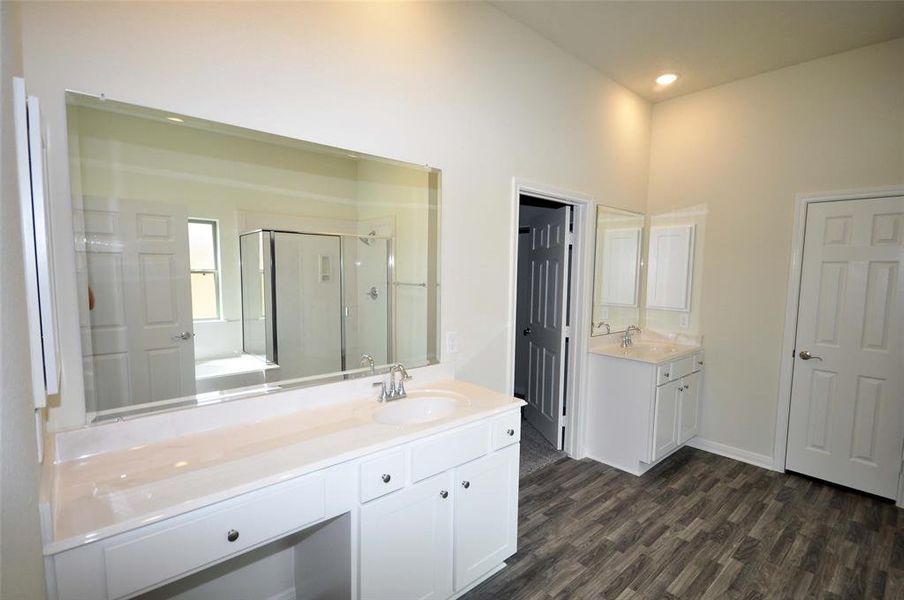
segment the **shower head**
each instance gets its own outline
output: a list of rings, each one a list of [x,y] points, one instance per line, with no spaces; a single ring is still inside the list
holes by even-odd
[[[368,246],[370,246],[373,239],[376,235],[376,231],[375,230],[371,230],[367,235],[366,237],[359,237],[358,239],[363,243]]]

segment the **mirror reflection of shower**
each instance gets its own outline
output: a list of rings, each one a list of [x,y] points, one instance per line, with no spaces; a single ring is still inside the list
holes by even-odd
[[[368,355],[378,364],[387,364],[393,358],[391,332],[391,242],[372,231],[365,236],[341,234],[301,232],[262,229],[240,234],[242,330],[244,352],[259,359],[272,370],[278,370],[280,380],[333,373],[356,367],[363,355]]]

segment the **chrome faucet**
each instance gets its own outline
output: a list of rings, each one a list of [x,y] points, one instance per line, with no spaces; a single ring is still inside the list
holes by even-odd
[[[379,402],[385,402],[405,398],[407,394],[403,383],[413,378],[402,364],[398,363],[390,367],[389,374],[389,384],[387,385],[386,381],[378,381],[372,385],[381,387],[380,393],[378,399]],[[399,372],[399,379],[397,383],[395,374]]]
[[[633,345],[632,332],[640,333],[641,329],[634,325],[629,325],[625,331],[622,340],[622,348],[629,348]]]
[[[358,365],[363,366],[367,365],[370,371],[370,375],[375,375],[375,361],[372,355],[364,353],[361,358]]]

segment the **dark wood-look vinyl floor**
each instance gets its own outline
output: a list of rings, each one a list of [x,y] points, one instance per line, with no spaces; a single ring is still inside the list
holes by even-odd
[[[800,476],[778,473],[686,447],[640,478],[592,461],[563,459],[532,473],[521,481],[518,552],[501,572],[463,597],[467,599],[651,599],[674,598],[738,599],[783,598],[904,598],[904,511],[885,501]]]

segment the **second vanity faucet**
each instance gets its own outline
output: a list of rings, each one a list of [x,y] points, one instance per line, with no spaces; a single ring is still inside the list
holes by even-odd
[[[622,348],[628,348],[632,347],[633,343],[632,334],[634,332],[640,333],[641,332],[640,328],[634,325],[629,325],[624,334],[622,341]]]
[[[378,399],[379,403],[404,398],[408,395],[405,389],[404,382],[412,379],[412,377],[401,363],[397,363],[390,368],[389,373],[389,385],[384,381],[375,382],[373,386],[381,386],[380,393]],[[397,384],[395,374],[399,372],[399,379]]]

